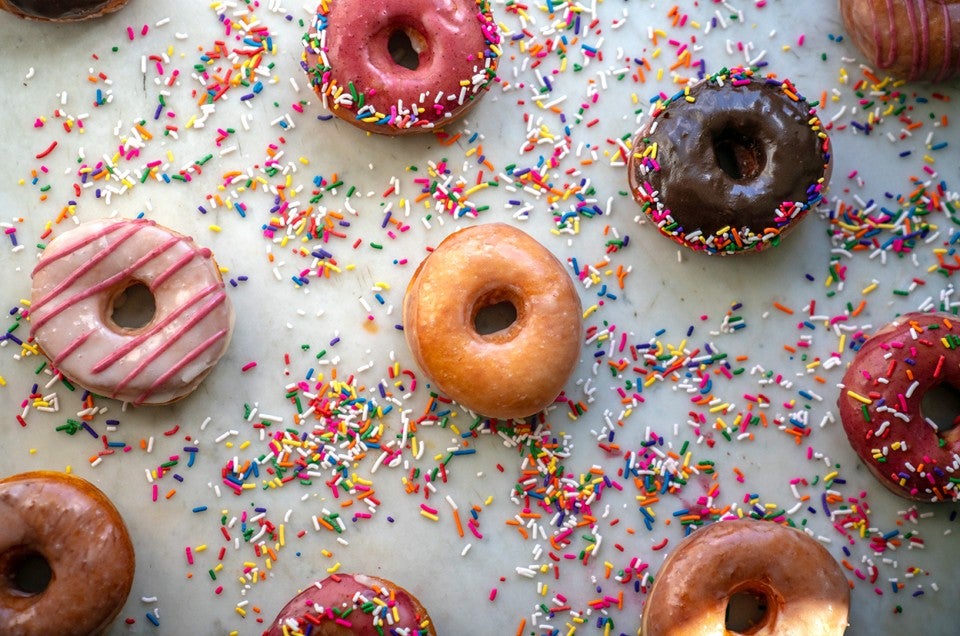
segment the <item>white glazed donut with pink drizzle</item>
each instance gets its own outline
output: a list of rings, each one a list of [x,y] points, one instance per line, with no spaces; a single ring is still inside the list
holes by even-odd
[[[960,74],[960,0],[840,0],[839,5],[844,24],[855,44],[879,73],[908,80],[944,81]]]
[[[210,249],[197,246],[192,239],[147,220],[104,219],[84,223],[56,237],[46,246],[33,272],[30,312],[31,336],[56,369],[69,379],[93,393],[136,404],[164,404],[189,395],[211,371],[228,347],[234,323],[234,312]],[[150,293],[155,308],[144,324],[133,327],[119,325],[114,319],[116,306],[130,288],[140,285]]]

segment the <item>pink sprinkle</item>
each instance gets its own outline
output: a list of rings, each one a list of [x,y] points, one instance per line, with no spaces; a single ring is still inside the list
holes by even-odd
[[[257,366],[257,362],[250,362],[248,363],[241,368],[242,372],[245,372]]]
[[[494,601],[497,595],[497,588],[492,588],[489,595],[489,599],[490,601]]]
[[[133,39],[134,41],[135,34],[133,28],[128,26],[127,31],[128,39],[132,41]]]

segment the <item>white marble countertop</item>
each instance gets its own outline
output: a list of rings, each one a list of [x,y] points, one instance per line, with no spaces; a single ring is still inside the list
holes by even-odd
[[[85,24],[51,25],[0,15],[4,56],[0,191],[2,298],[13,337],[27,338],[24,311],[38,246],[79,221],[113,215],[150,217],[214,249],[237,310],[237,327],[228,353],[196,393],[173,406],[129,408],[105,398],[85,403],[10,337],[0,347],[0,443],[4,475],[33,469],[70,470],[95,482],[113,499],[126,519],[138,554],[134,590],[109,634],[257,634],[298,588],[331,571],[376,573],[406,586],[427,606],[441,634],[636,634],[649,579],[701,509],[705,522],[724,512],[774,515],[809,529],[842,562],[853,589],[849,635],[955,633],[960,580],[953,565],[957,505],[912,504],[881,488],[851,452],[838,419],[835,400],[854,334],[882,325],[902,311],[954,303],[953,266],[960,139],[955,118],[958,87],[881,83],[862,68],[844,33],[834,0],[620,1],[493,2],[505,39],[499,82],[466,118],[443,134],[401,139],[378,138],[327,118],[300,69],[300,41],[310,12],[295,0],[131,2],[122,12]],[[685,253],[638,220],[619,153],[653,97],[696,75],[701,63],[707,71],[749,62],[795,81],[829,124],[836,160],[828,203],[775,249],[755,257],[722,259]],[[451,403],[430,411],[430,390],[397,329],[404,287],[425,252],[456,227],[492,220],[514,222],[579,270],[586,345],[565,393],[571,401],[548,412],[532,437],[528,428],[478,422]],[[271,435],[304,429],[297,411],[319,390],[332,414],[356,419],[359,402],[378,408],[379,446],[339,448],[345,482],[332,489],[333,467],[308,482],[279,482]],[[622,473],[654,437],[662,441],[660,490]],[[900,217],[864,237],[842,215],[859,216],[872,201]],[[563,520],[517,491],[549,483],[562,490]],[[659,366],[631,356],[649,344],[662,354]],[[236,493],[223,476],[242,482]]]

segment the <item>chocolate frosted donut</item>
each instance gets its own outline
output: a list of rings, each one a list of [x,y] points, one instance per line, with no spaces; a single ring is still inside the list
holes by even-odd
[[[118,10],[124,6],[128,0],[0,0],[0,8],[22,17],[42,20],[63,21],[74,21],[97,17]]]
[[[710,254],[735,254],[760,251],[775,244],[820,201],[830,176],[831,154],[828,138],[814,110],[788,80],[758,78],[740,67],[719,72],[656,105],[651,115],[634,138],[628,173],[632,195],[662,234],[691,249]]]

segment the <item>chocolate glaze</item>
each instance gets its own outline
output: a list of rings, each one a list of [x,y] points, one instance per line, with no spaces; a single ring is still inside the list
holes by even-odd
[[[8,5],[10,9],[28,17],[51,20],[79,20],[101,14],[108,10],[118,9],[125,1],[119,3],[115,0],[3,0],[2,4]],[[118,5],[110,8],[111,4]]]
[[[404,630],[412,636],[436,636],[436,631],[426,611],[415,597],[403,588],[381,578],[356,574],[337,574],[308,587],[286,604],[263,636],[284,636],[284,623],[309,631],[314,636],[376,636],[382,633],[392,633],[390,628]],[[397,618],[393,620],[394,610]]]
[[[756,251],[776,242],[820,200],[830,159],[828,139],[819,126],[819,119],[801,96],[793,100],[784,89],[796,94],[791,85],[747,77],[736,70],[709,77],[656,110],[635,138],[628,168],[632,194],[664,234],[697,251],[725,254]]]

